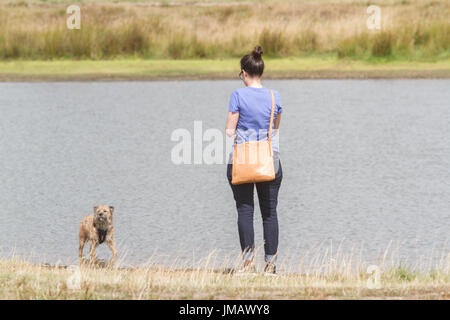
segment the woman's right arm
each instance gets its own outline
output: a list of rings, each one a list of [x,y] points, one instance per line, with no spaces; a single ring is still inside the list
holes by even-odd
[[[226,127],[226,132],[227,136],[231,137],[232,136],[235,134],[237,124],[239,117],[239,112],[233,112],[229,111],[228,113],[228,117]]]

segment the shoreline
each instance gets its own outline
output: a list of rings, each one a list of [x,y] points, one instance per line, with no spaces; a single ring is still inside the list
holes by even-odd
[[[141,299],[145,300],[162,299],[206,299],[210,300],[221,299],[231,300],[236,299],[390,299],[450,299],[450,275],[447,268],[426,272],[399,267],[381,269],[376,287],[371,286],[373,277],[363,269],[353,272],[338,269],[320,274],[280,274],[275,277],[267,277],[262,274],[234,276],[232,272],[218,272],[206,266],[195,268],[176,269],[152,265],[145,267],[121,268],[107,268],[83,266],[57,266],[33,264],[19,259],[0,259],[0,299]]]
[[[116,59],[112,60],[51,60],[47,61],[23,60],[0,61],[0,82],[49,82],[72,81],[135,81],[212,80],[238,80],[239,64],[238,59],[223,59],[219,60],[209,59],[175,60],[163,59]],[[368,62],[357,60],[340,60],[336,58],[327,58],[309,57],[303,58],[265,59],[266,69],[262,78],[269,80],[308,79],[450,79],[450,59],[433,62],[407,62],[403,61],[381,62]]]

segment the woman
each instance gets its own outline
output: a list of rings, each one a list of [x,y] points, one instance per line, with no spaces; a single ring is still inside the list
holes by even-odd
[[[230,157],[227,169],[227,176],[232,189],[238,213],[238,228],[243,258],[243,264],[238,272],[253,272],[255,268],[253,263],[254,253],[254,232],[253,225],[254,203],[254,186],[256,186],[263,222],[265,260],[266,264],[264,270],[265,274],[272,275],[276,273],[276,262],[278,243],[278,228],[277,211],[278,193],[282,179],[282,172],[277,141],[272,138],[272,143],[274,158],[275,180],[267,182],[251,183],[236,185],[231,185],[232,171],[232,153]],[[262,58],[263,50],[258,45],[251,53],[244,56],[240,61],[241,69],[239,76],[247,87],[237,89],[233,92],[230,99],[228,117],[226,127],[226,134],[231,137],[236,134],[236,143],[238,144],[246,141],[263,140],[267,139],[269,124],[271,115],[272,101],[270,90],[262,86],[261,79],[264,69],[264,63]],[[275,99],[273,132],[272,137],[278,131],[282,111],[279,93],[273,90]]]

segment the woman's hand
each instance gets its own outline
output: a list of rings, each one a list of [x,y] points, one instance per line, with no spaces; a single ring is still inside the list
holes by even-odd
[[[234,113],[232,112],[228,112],[228,116],[226,126],[226,135],[230,137],[231,137],[235,134],[236,130],[237,123],[239,118],[239,114],[238,112]]]

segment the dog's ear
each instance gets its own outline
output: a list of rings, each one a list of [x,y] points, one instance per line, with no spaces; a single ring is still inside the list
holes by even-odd
[[[94,214],[95,214],[98,208],[98,206],[94,206]]]
[[[112,215],[114,211],[114,207],[113,206],[109,206],[110,212]]]

